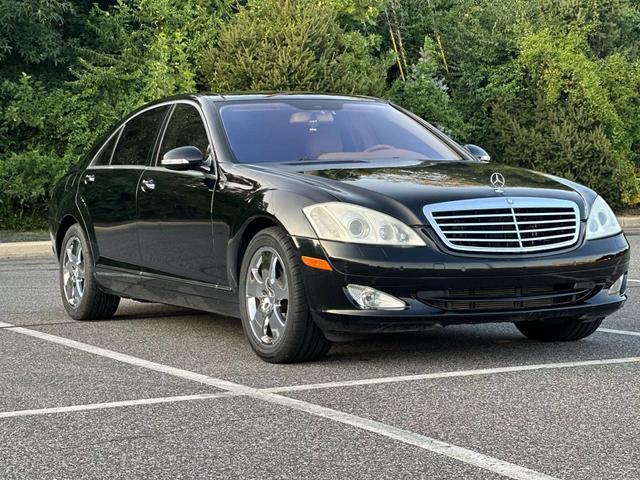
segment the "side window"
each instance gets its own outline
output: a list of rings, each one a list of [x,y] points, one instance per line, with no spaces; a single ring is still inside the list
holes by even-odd
[[[128,165],[145,166],[149,157],[153,150],[158,130],[161,125],[168,108],[168,106],[163,106],[154,108],[136,116],[126,123],[114,152],[111,165]]]
[[[201,117],[197,109],[191,105],[179,103],[176,106],[172,114],[163,139],[159,157],[161,160],[165,153],[174,148],[185,146],[194,146],[200,149],[206,158],[209,145],[207,134]]]
[[[119,135],[119,130],[103,145],[99,152],[92,161],[91,165],[96,166],[109,165],[114,146],[117,140]]]

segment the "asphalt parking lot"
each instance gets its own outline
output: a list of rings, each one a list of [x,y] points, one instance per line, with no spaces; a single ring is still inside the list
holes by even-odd
[[[633,254],[627,305],[586,341],[563,344],[541,344],[524,339],[512,325],[456,326],[417,335],[383,337],[336,345],[324,361],[294,365],[269,365],[251,353],[238,320],[166,306],[125,301],[112,321],[76,322],[66,317],[59,297],[56,262],[51,258],[0,262],[0,479],[135,478],[397,478],[640,479],[640,258],[640,236],[630,235]]]

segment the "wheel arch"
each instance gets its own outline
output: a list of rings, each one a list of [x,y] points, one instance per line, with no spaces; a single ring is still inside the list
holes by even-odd
[[[267,228],[274,227],[282,227],[286,232],[286,228],[273,216],[265,213],[253,217],[245,222],[245,223],[238,233],[234,248],[231,248],[229,262],[231,268],[229,270],[233,277],[234,284],[237,285],[240,274],[240,270],[244,254],[251,240],[261,231]]]
[[[56,256],[60,259],[60,251],[62,246],[62,242],[67,231],[75,224],[81,224],[73,215],[67,215],[62,218],[58,227],[55,238],[55,248]]]
[[[302,193],[285,189],[273,188],[262,188],[244,200],[248,213],[242,219],[232,218],[227,220],[230,231],[228,235],[225,256],[229,286],[236,290],[243,256],[250,241],[257,233],[266,228],[273,227],[281,227],[291,238],[302,237],[315,238],[315,233],[302,210],[304,206],[326,201],[327,195],[320,192],[311,191],[303,195]]]

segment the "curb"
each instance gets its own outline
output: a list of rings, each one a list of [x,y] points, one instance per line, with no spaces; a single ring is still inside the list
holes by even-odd
[[[36,241],[34,242],[14,242],[0,243],[0,260],[13,259],[22,259],[38,257],[47,257],[53,255],[52,246],[50,241]],[[640,229],[640,216],[621,216],[617,219],[623,229]]]
[[[619,216],[617,218],[620,224],[623,229],[628,228],[640,228],[640,216]]]
[[[0,243],[0,259],[21,259],[39,257],[47,257],[53,255],[52,245],[51,241],[37,241],[33,242],[14,242]]]

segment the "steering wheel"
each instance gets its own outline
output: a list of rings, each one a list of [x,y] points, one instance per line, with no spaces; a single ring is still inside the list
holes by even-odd
[[[370,147],[364,150],[365,153],[369,153],[378,151],[383,150],[391,149],[395,149],[396,148],[392,146],[387,144],[378,144]]]

